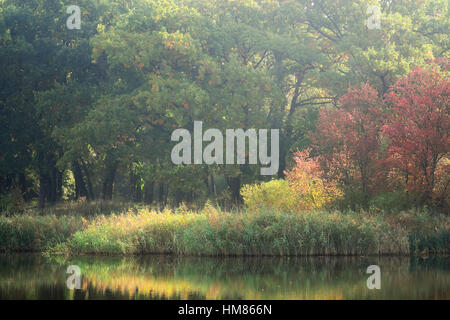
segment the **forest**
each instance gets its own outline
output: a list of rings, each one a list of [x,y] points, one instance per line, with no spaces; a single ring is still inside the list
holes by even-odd
[[[194,235],[203,226],[214,227],[214,219],[224,219],[222,228],[246,225],[255,237],[264,237],[265,228],[258,219],[280,224],[322,226],[333,237],[332,225],[356,223],[376,231],[379,217],[390,214],[382,223],[385,228],[412,225],[409,231],[421,228],[422,218],[431,221],[422,231],[430,234],[439,229],[440,247],[448,250],[450,239],[448,212],[450,208],[449,17],[447,0],[394,1],[390,0],[225,0],[0,0],[0,239],[8,239],[0,248],[41,248],[44,244],[13,242],[11,236],[14,223],[35,225],[43,234],[55,227],[66,238],[76,233],[69,248],[82,251],[97,238],[99,220],[89,227],[70,213],[86,209],[97,213],[122,212],[116,206],[152,211],[144,216],[115,216],[103,221],[108,228],[118,224],[127,225],[133,233],[142,225],[168,222],[180,242],[189,228]],[[279,166],[275,175],[260,175],[261,163],[250,163],[247,151],[244,163],[224,164],[175,164],[171,161],[172,133],[182,127],[192,132],[195,121],[202,121],[204,131],[213,127],[225,134],[227,129],[279,129]],[[157,229],[145,230],[152,243],[144,252],[211,252],[215,250],[170,242]],[[280,251],[273,241],[265,240],[255,247],[236,249],[229,237],[230,251],[217,240],[223,235],[214,234],[215,248],[224,253],[249,252],[272,253]],[[369,247],[353,248],[351,242],[366,235],[358,233],[342,247],[337,246],[329,252],[363,252]],[[64,227],[58,229],[45,213],[61,212]],[[414,237],[409,233],[409,245],[399,238],[399,252],[408,251]],[[312,245],[310,249],[287,248],[285,252],[323,252]],[[69,5],[79,7],[79,26],[73,24],[77,12],[68,10]],[[121,245],[116,248],[98,247],[94,250],[128,251]],[[373,248],[374,252],[383,251],[378,239]],[[267,211],[281,214],[269,218]],[[173,213],[189,211],[186,216]],[[53,238],[46,244],[57,245]],[[307,213],[292,216],[288,212]]]
[[[295,152],[311,149],[307,157],[317,165],[311,174],[325,182],[335,184],[348,200],[346,204],[367,206],[370,201],[430,204],[448,208],[449,160],[448,5],[447,1],[380,1],[380,29],[368,29],[366,8],[377,1],[90,1],[77,1],[81,11],[81,29],[67,29],[67,1],[6,1],[1,2],[1,84],[0,117],[1,125],[0,190],[3,206],[7,201],[4,197],[15,190],[27,201],[38,199],[40,208],[61,200],[125,198],[137,202],[157,203],[203,202],[208,198],[229,203],[240,203],[240,186],[261,180],[257,165],[179,166],[170,162],[170,134],[175,128],[192,127],[195,120],[202,120],[205,126],[215,128],[280,128],[280,164],[277,177],[282,179],[295,163]]]

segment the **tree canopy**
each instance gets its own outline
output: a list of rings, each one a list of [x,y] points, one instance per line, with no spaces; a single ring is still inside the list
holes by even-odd
[[[322,173],[339,179],[340,183],[353,186],[369,197],[382,187],[379,175],[381,168],[389,165],[408,175],[405,188],[420,187],[430,197],[435,184],[434,169],[448,176],[448,167],[441,164],[448,156],[448,74],[449,37],[448,0],[399,1],[376,0],[291,0],[93,0],[64,1],[42,0],[2,0],[0,7],[0,193],[6,193],[17,186],[27,199],[38,197],[41,206],[65,198],[109,199],[122,196],[134,201],[159,202],[203,201],[210,196],[222,201],[239,201],[239,190],[243,184],[270,178],[259,176],[259,165],[173,165],[170,160],[170,134],[177,128],[192,129],[194,121],[203,121],[204,128],[257,128],[280,129],[280,179],[294,163],[293,153],[313,147],[310,155],[321,155],[320,161],[330,168]],[[81,8],[81,29],[67,29],[67,7],[74,4]],[[367,28],[367,8],[373,4],[380,7],[380,29]],[[379,156],[391,149],[389,161]]]

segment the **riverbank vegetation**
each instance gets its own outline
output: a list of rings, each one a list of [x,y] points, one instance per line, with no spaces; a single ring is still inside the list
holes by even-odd
[[[53,252],[85,253],[126,254],[167,253],[190,255],[359,255],[404,254],[423,252],[443,253],[450,248],[450,236],[447,220],[443,227],[441,219],[417,215],[409,221],[414,227],[408,230],[404,221],[363,213],[313,212],[295,213],[269,212],[263,211],[256,213],[243,212],[237,213],[205,212],[197,213],[143,212],[135,214],[97,218],[83,231],[77,233],[61,246],[57,246]],[[421,221],[428,229],[416,229]]]
[[[4,0],[0,6],[0,251],[26,250],[76,254],[98,253],[111,254],[168,253],[194,255],[325,255],[410,254],[448,251],[450,199],[450,84],[448,0],[400,1],[327,1],[193,0],[79,1],[82,29],[67,30],[67,1],[39,0],[22,1]],[[175,165],[171,160],[172,134],[178,128],[192,129],[195,121],[202,121],[203,130],[212,129],[274,129],[279,130],[279,168],[275,176],[260,176],[261,163],[250,164],[249,152],[244,152],[244,163],[230,165],[210,164]],[[380,5],[380,28],[368,28],[367,6]]]
[[[263,208],[253,211],[245,209],[234,212],[223,212],[209,205],[198,211],[192,211],[183,205],[177,209],[158,211],[150,207],[135,207],[107,215],[88,216],[83,217],[80,210],[77,215],[56,215],[52,214],[36,215],[28,214],[9,217],[0,217],[0,251],[44,251],[50,254],[108,254],[112,255],[133,254],[154,254],[158,253],[184,255],[297,255],[301,256],[316,255],[397,255],[448,253],[450,246],[450,219],[444,215],[439,215],[424,211],[415,211],[392,214],[378,211],[342,212],[333,210],[285,211]]]

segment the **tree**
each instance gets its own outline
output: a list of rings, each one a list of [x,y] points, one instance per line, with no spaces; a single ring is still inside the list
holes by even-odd
[[[322,167],[329,179],[340,181],[345,188],[355,191],[355,185],[363,195],[363,204],[367,205],[370,198],[382,177],[382,162],[379,158],[380,140],[380,133],[383,122],[381,103],[376,90],[368,84],[364,84],[359,87],[349,89],[347,93],[339,99],[339,108],[326,108],[321,111],[316,129],[311,138],[318,153]]]
[[[177,128],[192,128],[194,121],[203,121],[205,130],[209,128],[264,128],[280,130],[280,163],[278,177],[283,177],[293,152],[310,147],[314,137],[307,132],[314,130],[321,109],[320,131],[330,133],[321,147],[313,149],[329,167],[325,173],[368,196],[376,191],[378,183],[374,173],[381,165],[386,141],[378,139],[380,117],[370,105],[375,103],[368,89],[338,102],[337,97],[347,95],[346,89],[369,82],[381,98],[399,78],[427,59],[448,56],[448,2],[443,0],[403,1],[379,0],[313,0],[282,1],[250,0],[223,1],[219,0],[107,0],[99,1],[79,0],[82,24],[80,30],[68,30],[66,25],[68,1],[36,0],[3,0],[0,5],[0,121],[0,193],[10,192],[16,184],[30,198],[40,193],[40,205],[57,201],[62,194],[63,176],[74,176],[75,195],[94,199],[101,194],[106,200],[118,195],[135,199],[173,199],[177,202],[194,201],[208,193],[215,194],[215,181],[231,192],[234,202],[239,200],[239,189],[242,184],[267,179],[259,176],[257,165],[174,167],[170,160],[170,133]],[[379,5],[381,9],[381,29],[369,30],[366,25],[368,5]],[[445,167],[438,163],[435,176],[442,175]],[[440,180],[438,190],[446,190],[445,184]],[[326,121],[338,131],[332,133]],[[367,101],[362,101],[358,94],[366,95]]]
[[[391,107],[392,111],[387,123],[383,130],[384,134],[388,137],[390,142],[389,151],[389,159],[392,167],[399,171],[404,180],[404,185],[407,189],[419,192],[422,196],[421,203],[430,203],[433,197],[433,193],[438,179],[448,178],[448,171],[439,177],[436,176],[436,171],[441,160],[449,156],[450,139],[448,134],[450,127],[449,100],[450,95],[449,68],[448,60],[442,59],[435,63],[431,63],[423,67],[414,68],[407,76],[398,80],[392,88],[386,98],[386,102]]]

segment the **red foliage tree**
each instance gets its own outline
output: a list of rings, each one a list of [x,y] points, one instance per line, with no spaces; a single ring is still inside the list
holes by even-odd
[[[312,138],[315,148],[320,154],[319,158],[323,169],[332,180],[339,180],[348,187],[352,187],[356,184],[363,193],[366,204],[368,199],[375,189],[378,181],[382,180],[380,173],[381,161],[378,156],[380,141],[380,134],[383,123],[383,118],[381,104],[376,90],[368,84],[364,84],[359,87],[351,89],[339,100],[339,108],[325,109],[321,111],[316,130]]]
[[[404,184],[408,190],[414,190],[423,195],[423,201],[428,203],[432,200],[434,190],[438,182],[442,185],[441,179],[449,177],[448,166],[444,166],[445,170],[437,170],[440,161],[449,156],[449,127],[450,123],[449,108],[449,96],[450,90],[448,74],[448,65],[447,61],[442,61],[441,67],[434,63],[422,68],[416,68],[407,76],[398,80],[386,97],[386,103],[391,106],[392,114],[388,117],[388,121],[383,130],[384,134],[389,138],[390,144],[388,155],[391,167],[401,173]],[[435,175],[439,172],[440,176]]]

